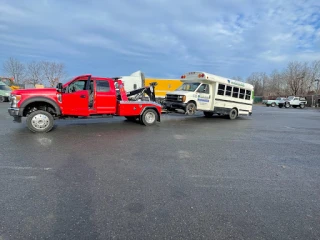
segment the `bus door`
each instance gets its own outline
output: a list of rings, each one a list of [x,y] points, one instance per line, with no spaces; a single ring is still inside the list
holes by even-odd
[[[213,87],[213,85],[207,84],[201,84],[197,90],[196,92],[197,94],[197,109],[202,110],[208,110],[206,111],[212,110],[211,108],[213,96],[209,93],[213,93],[213,89],[209,89]]]

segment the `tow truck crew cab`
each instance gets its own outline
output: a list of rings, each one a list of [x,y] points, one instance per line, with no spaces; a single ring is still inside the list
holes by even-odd
[[[21,117],[27,117],[27,125],[30,131],[35,132],[49,132],[52,128],[54,124],[54,119],[73,117],[112,116],[124,116],[130,120],[138,120],[143,124],[148,126],[160,121],[161,109],[161,105],[151,101],[128,101],[127,95],[125,91],[121,80],[110,78],[94,77],[90,75],[83,75],[75,78],[63,85],[59,83],[56,88],[29,89],[17,90],[13,91],[10,98],[11,106],[8,110],[9,114],[14,117],[14,122],[21,122]],[[117,84],[117,89],[114,85]]]

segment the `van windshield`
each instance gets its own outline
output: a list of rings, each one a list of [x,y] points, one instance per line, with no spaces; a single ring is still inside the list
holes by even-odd
[[[192,91],[192,92],[196,90],[200,84],[201,83],[184,83],[177,89],[175,90],[178,91]]]
[[[12,89],[7,86],[5,85],[0,85],[0,90],[8,91],[12,91],[10,90]]]

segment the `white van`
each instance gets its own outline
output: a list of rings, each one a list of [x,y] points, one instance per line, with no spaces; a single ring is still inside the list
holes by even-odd
[[[183,83],[179,88],[172,92],[167,92],[164,102],[164,108],[170,111],[180,109],[184,110],[187,115],[194,115],[196,111],[203,111],[205,116],[209,117],[214,114],[223,115],[228,115],[230,119],[234,119],[241,115],[251,115],[254,95],[254,89],[253,85],[226,78],[203,72],[190,72],[180,77]]]

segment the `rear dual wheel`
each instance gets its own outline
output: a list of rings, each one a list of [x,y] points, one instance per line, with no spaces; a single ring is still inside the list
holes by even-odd
[[[145,125],[148,126],[150,126],[156,124],[157,120],[158,114],[154,109],[148,109],[144,111],[140,118],[140,122]]]

